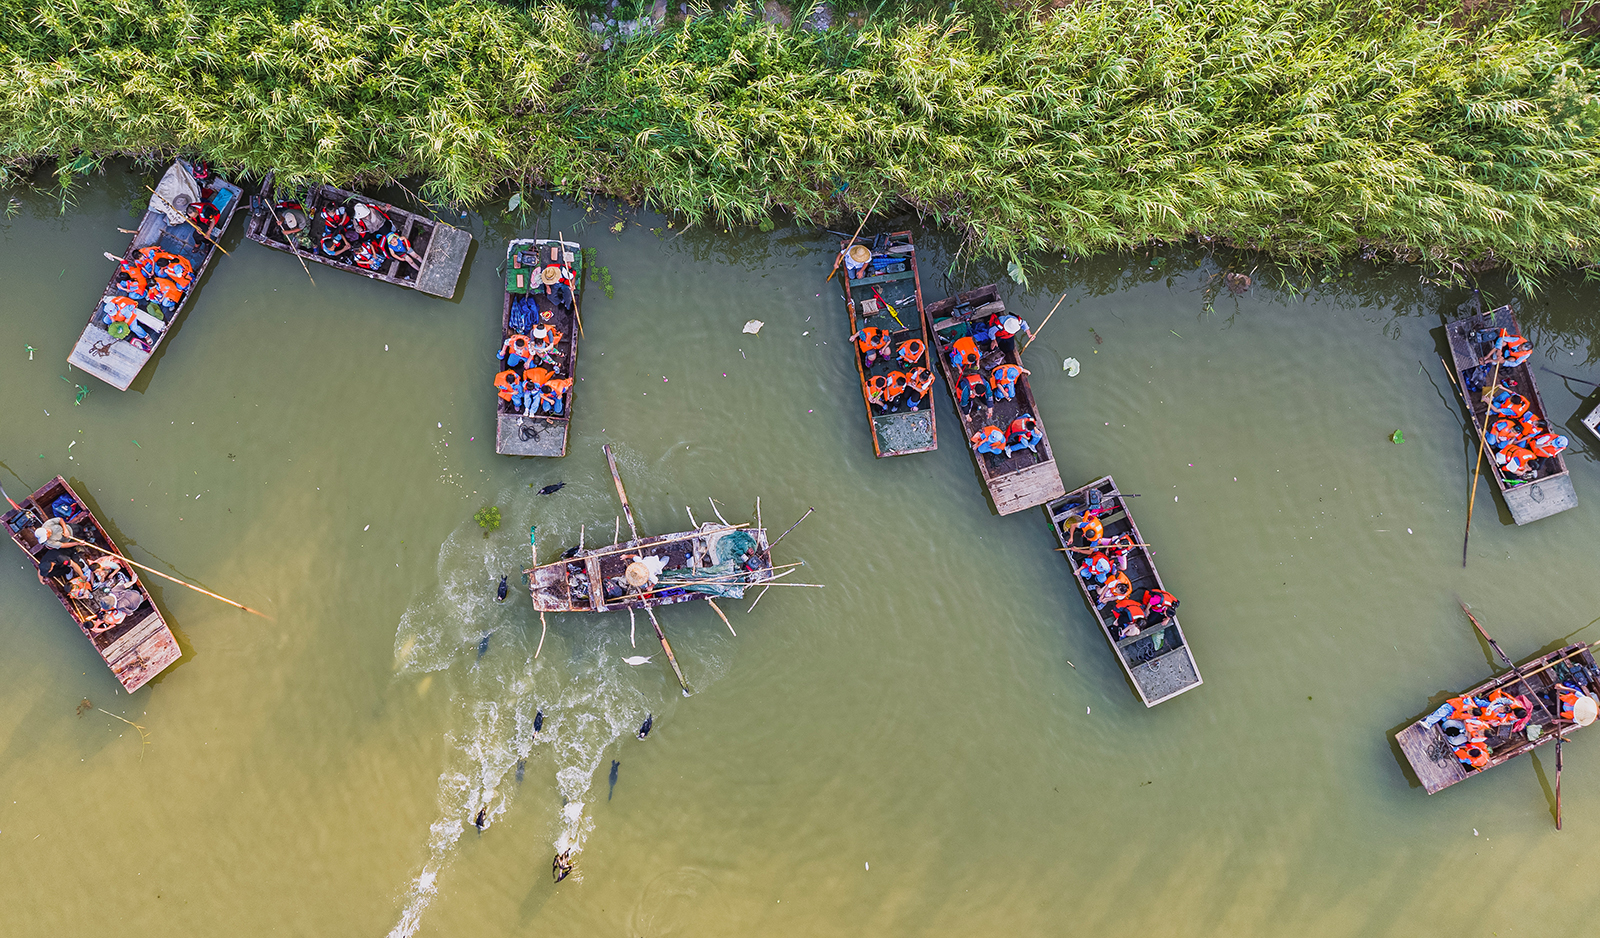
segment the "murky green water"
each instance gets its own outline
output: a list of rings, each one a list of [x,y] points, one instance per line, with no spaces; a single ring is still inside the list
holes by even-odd
[[[1062,291],[1068,297],[1026,357],[1067,485],[1114,473],[1176,594],[1206,685],[1152,711],[1138,704],[1069,580],[1041,512],[992,516],[941,387],[938,453],[874,461],[822,233],[651,232],[663,220],[558,209],[520,229],[484,226],[460,303],[442,302],[318,267],[314,289],[293,258],[233,238],[149,376],[125,394],[66,370],[64,360],[126,239],[139,177],[114,172],[63,219],[39,196],[3,226],[8,297],[0,307],[0,458],[13,496],[60,471],[91,496],[134,557],[272,613],[264,622],[175,587],[157,588],[186,657],[129,699],[13,549],[0,569],[0,905],[9,935],[564,935],[1387,935],[1586,932],[1597,910],[1585,873],[1600,820],[1600,733],[1566,748],[1563,833],[1552,830],[1552,760],[1523,759],[1431,799],[1407,783],[1388,736],[1429,702],[1491,673],[1455,601],[1466,598],[1513,656],[1557,646],[1595,617],[1596,444],[1569,423],[1578,509],[1517,530],[1487,487],[1480,490],[1468,570],[1459,567],[1468,464],[1460,410],[1433,352],[1439,310],[1460,301],[1403,271],[1355,270],[1298,298],[1262,269],[1251,292],[1205,305],[1208,281],[1228,260],[1183,253],[1072,264],[1005,297],[1037,325]],[[535,520],[547,555],[618,514],[600,444],[613,441],[644,530],[661,534],[710,515],[712,496],[731,522],[760,510],[775,534],[813,505],[819,510],[777,549],[824,589],[773,590],[754,612],[726,603],[737,637],[698,603],[660,615],[696,694],[684,700],[662,659],[634,668],[626,617],[552,616],[546,641],[516,582]],[[588,288],[572,453],[562,461],[495,456],[490,389],[500,305],[495,270],[507,236],[556,231],[597,247],[617,292]],[[1527,313],[1546,367],[1595,381],[1596,290],[1557,282]],[[919,240],[929,298],[944,294],[953,241],[928,231]],[[1558,423],[1578,411],[1584,386],[1539,374]],[[551,885],[552,842],[580,837],[578,877]],[[485,539],[470,517],[493,503],[507,522]],[[969,268],[961,286],[999,278],[999,269]],[[515,587],[503,607],[492,596],[504,573]]]

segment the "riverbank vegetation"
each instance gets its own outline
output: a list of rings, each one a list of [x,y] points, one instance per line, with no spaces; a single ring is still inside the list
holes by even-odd
[[[819,223],[863,210],[881,195],[968,232],[973,251],[1036,262],[1040,252],[1076,255],[1164,240],[1213,239],[1299,258],[1374,252],[1462,271],[1503,261],[1525,275],[1600,260],[1600,52],[1567,25],[1565,4],[1356,3],[1352,0],[1087,0],[1056,6],[994,1],[835,14],[829,30],[799,29],[812,7],[774,16],[774,5],[697,11],[624,39],[625,22],[650,9],[444,0],[0,0],[0,153],[15,176],[36,160],[55,156],[69,175],[111,155],[199,154],[225,167],[346,183],[417,177],[429,198],[476,203],[505,188],[619,196],[706,223],[755,224],[780,209]]]

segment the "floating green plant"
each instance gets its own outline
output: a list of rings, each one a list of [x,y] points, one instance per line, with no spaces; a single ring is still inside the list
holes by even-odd
[[[502,518],[500,509],[496,506],[486,506],[474,514],[473,520],[487,533],[497,530],[501,524]]]

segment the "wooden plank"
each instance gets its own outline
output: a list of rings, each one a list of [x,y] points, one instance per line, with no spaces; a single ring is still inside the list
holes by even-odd
[[[1420,782],[1429,795],[1465,779],[1468,773],[1438,732],[1433,728],[1424,728],[1418,723],[1407,727],[1397,735],[1396,740]]]
[[[857,287],[896,282],[901,280],[912,279],[915,275],[915,270],[909,269],[908,270],[887,274],[857,278],[850,281],[850,285]],[[909,258],[913,255],[902,255]]]
[[[1598,406],[1581,419],[1581,423],[1588,428],[1590,432],[1598,438],[1600,438],[1600,406]]]
[[[1053,459],[995,479],[989,487],[998,514],[1005,515],[1041,505],[1065,494],[1065,488]]]
[[[473,242],[473,236],[467,231],[439,222],[434,229],[422,267],[416,278],[415,288],[422,293],[446,299],[453,298],[464,262]]]

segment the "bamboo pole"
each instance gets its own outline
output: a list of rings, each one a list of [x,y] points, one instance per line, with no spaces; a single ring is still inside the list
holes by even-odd
[[[639,538],[633,512],[625,491],[614,457],[612,449],[609,443],[602,447],[625,515],[629,523],[633,542],[637,542]]]
[[[119,559],[141,569],[238,608],[242,610],[269,620],[273,618],[252,608],[159,571],[135,561],[118,552],[113,551],[82,541],[74,540],[63,542],[75,546],[88,547]]]
[[[774,541],[768,547],[768,554],[782,539],[815,511],[814,507],[808,507],[807,512]]]
[[[731,625],[731,623],[726,616],[715,603],[713,598],[708,597],[707,601],[710,606],[718,615],[729,629],[732,634],[737,638],[737,634]]]
[[[675,657],[672,649],[651,608],[647,606],[645,608],[664,651],[686,697],[690,695],[690,691]]]
[[[1475,495],[1482,463],[1490,417],[1492,416],[1492,399],[1485,401],[1486,411],[1483,424],[1480,430],[1480,443],[1475,461],[1473,482],[1466,521],[1463,544],[1463,569],[1467,566],[1470,529],[1475,499]],[[1486,395],[1492,395],[1497,386],[1500,363],[1496,362]],[[1470,399],[1467,399],[1469,416],[1471,419],[1471,408]]]
[[[658,540],[653,539],[647,544],[630,544],[616,545],[612,548],[554,561],[549,564],[540,565],[524,572],[531,573],[535,570],[563,564],[593,557],[601,557],[674,543],[700,536],[715,534],[748,527],[748,524],[742,523],[705,532],[697,531],[665,536]]]
[[[226,255],[231,256],[231,254],[190,219],[187,212],[179,212],[166,198],[162,196],[154,189],[147,185],[144,187],[163,203],[169,210],[181,214],[186,222],[198,233],[209,242],[220,250]]]
[[[747,610],[747,614],[751,613],[755,607],[767,593],[767,589],[772,584],[768,584],[763,586],[761,591],[751,605]]]
[[[266,203],[270,211],[292,253],[300,263],[314,287],[315,282],[298,248],[293,235],[283,229],[283,225],[274,205],[273,200],[269,198]],[[310,221],[308,216],[307,225]]]
[[[578,290],[575,290],[573,294],[573,309],[578,329],[579,338],[583,337],[584,329],[579,307]],[[564,232],[558,232],[558,246],[563,255],[569,253],[564,240]],[[581,259],[581,248],[580,250],[580,261]],[[581,283],[577,285],[581,288]]]
[[[865,215],[862,216],[861,222],[844,247],[838,252],[832,269],[825,283],[830,281],[838,270],[845,256],[845,252],[854,244],[866,222],[869,218],[882,196],[881,191]]]
[[[1564,738],[1564,727],[1558,727],[1556,735],[1557,758],[1556,781],[1556,805],[1555,824],[1558,831],[1562,830],[1562,807],[1561,788],[1563,761],[1562,742]]]
[[[1068,295],[1064,293],[1041,324],[1040,328],[1032,333],[1027,341],[1023,346],[1022,351],[1026,350],[1036,338],[1053,315],[1056,310]]]
[[[636,648],[636,620],[634,607],[627,607],[629,612],[630,622],[630,646]]]
[[[540,609],[541,631],[541,637],[535,655],[535,660],[539,657],[545,638],[547,630],[547,624],[544,610]]]

